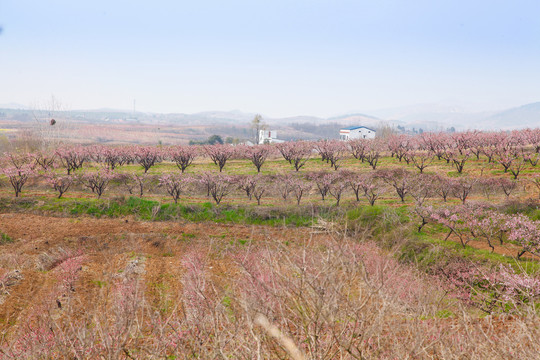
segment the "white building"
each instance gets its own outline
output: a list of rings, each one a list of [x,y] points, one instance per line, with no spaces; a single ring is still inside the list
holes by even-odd
[[[259,144],[272,143],[281,143],[284,141],[282,140],[277,139],[277,131],[273,130],[272,131],[268,130],[259,130]]]
[[[376,131],[372,129],[362,126],[353,126],[340,129],[340,140],[361,139],[371,139],[375,138]]]

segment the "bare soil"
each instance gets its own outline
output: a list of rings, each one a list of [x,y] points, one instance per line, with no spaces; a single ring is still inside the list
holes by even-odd
[[[211,246],[214,242],[249,246],[250,242],[267,239],[286,242],[292,246],[307,239],[316,239],[318,235],[306,228],[285,228],[204,223],[136,221],[130,218],[114,219],[98,219],[90,217],[68,218],[16,213],[0,214],[0,231],[10,236],[14,241],[0,246],[0,279],[5,275],[21,272],[19,278],[12,281],[4,289],[0,288],[0,334],[19,325],[19,320],[31,318],[33,313],[48,311],[55,302],[61,304],[65,295],[58,291],[60,279],[55,268],[43,268],[49,258],[62,257],[61,253],[83,254],[84,261],[75,286],[76,297],[82,304],[105,298],[101,292],[107,291],[107,282],[111,281],[111,274],[122,274],[130,264],[137,263],[143,268],[142,272],[146,286],[146,296],[155,306],[174,306],[170,298],[180,292],[181,261],[184,254],[189,251],[194,242],[202,242]],[[225,274],[230,268],[224,258],[215,262],[214,273]]]

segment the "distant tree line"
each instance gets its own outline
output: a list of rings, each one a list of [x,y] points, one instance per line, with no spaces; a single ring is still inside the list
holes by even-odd
[[[191,140],[189,141],[189,145],[206,145],[225,144],[237,144],[241,141],[237,138],[234,138],[230,136],[226,137],[224,141],[220,135],[213,135],[209,136],[206,140],[196,141],[198,140]]]

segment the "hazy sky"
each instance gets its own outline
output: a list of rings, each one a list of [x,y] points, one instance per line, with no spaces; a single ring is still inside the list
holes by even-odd
[[[482,104],[487,107],[505,107],[540,101],[540,1],[458,0],[382,0],[358,1],[330,0],[164,1],[0,0],[0,104],[14,102],[28,105],[48,99],[53,94],[71,109],[111,107],[129,109],[136,98],[138,110],[162,112],[190,112],[237,109],[274,116],[307,114],[325,116],[372,109],[432,102]]]

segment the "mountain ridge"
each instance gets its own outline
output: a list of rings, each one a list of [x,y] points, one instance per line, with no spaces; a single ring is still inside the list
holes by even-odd
[[[540,127],[540,101],[497,111],[470,112],[457,107],[435,104],[421,104],[400,108],[392,108],[375,111],[375,115],[364,112],[353,112],[337,116],[323,117],[308,115],[277,117],[263,116],[264,121],[270,126],[297,123],[313,123],[317,124],[334,123],[341,123],[347,125],[354,125],[377,126],[386,125],[394,127],[416,128],[430,131],[443,130],[452,127],[463,130],[469,129],[490,130],[506,130],[515,128]],[[231,124],[249,123],[256,114],[235,109],[228,111],[215,110],[192,113],[174,113],[136,112],[118,109],[106,108],[95,109],[75,110],[60,112],[77,119],[87,121],[136,121],[142,123],[176,123],[185,125],[214,123],[219,124]],[[16,103],[0,104],[0,111],[12,113],[25,113],[33,110]],[[384,114],[388,116],[382,117],[376,114]]]

